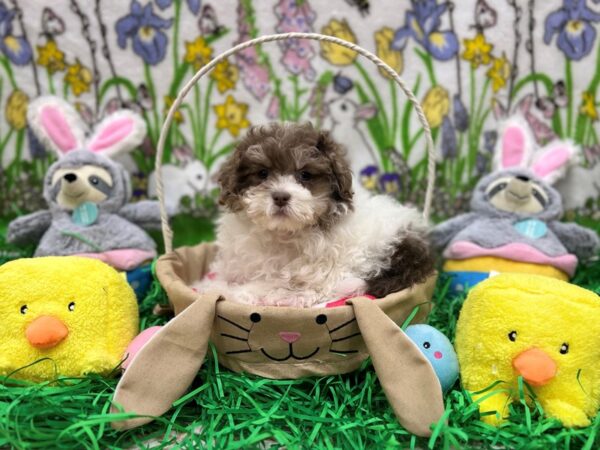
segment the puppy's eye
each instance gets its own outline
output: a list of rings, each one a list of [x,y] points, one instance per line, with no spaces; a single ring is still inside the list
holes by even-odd
[[[513,342],[515,342],[517,337],[517,332],[515,331],[511,331],[508,335],[509,340]]]
[[[313,175],[309,172],[305,170],[304,170],[299,173],[299,176],[302,181],[308,181],[312,179],[313,177]]]
[[[24,315],[25,314],[27,313],[28,309],[27,305],[22,305],[20,309],[20,313]]]
[[[341,106],[340,105],[342,111],[346,111],[347,109],[347,105],[344,103],[342,103]]]
[[[264,179],[268,178],[269,174],[269,171],[266,169],[261,169],[257,174],[259,178],[264,180]]]
[[[99,181],[98,177],[93,176],[89,178],[90,182],[90,183],[94,185],[98,185]]]
[[[200,180],[204,177],[200,174],[199,174],[195,176],[197,177],[196,178],[199,180]]]

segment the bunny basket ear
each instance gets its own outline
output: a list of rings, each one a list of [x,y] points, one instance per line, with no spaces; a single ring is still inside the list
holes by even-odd
[[[132,111],[128,110],[119,110],[106,117],[96,126],[92,135],[87,142],[86,146],[90,151],[103,154],[108,157],[112,157],[120,153],[127,152],[134,149],[142,143],[147,132],[146,123],[139,115]]]
[[[535,146],[535,141],[527,122],[519,113],[508,118],[502,125],[499,138],[497,142],[493,163],[493,170],[495,171],[520,167],[527,167],[531,160]]]
[[[579,147],[570,141],[555,140],[547,145],[535,154],[531,167],[531,170],[540,178],[549,184],[552,184],[565,175],[566,171],[570,165],[576,162],[580,153]]]
[[[122,412],[136,414],[138,417],[116,421],[111,424],[116,429],[123,430],[133,428],[150,422],[167,411],[177,399],[183,395],[192,382],[202,365],[207,351],[209,338],[216,313],[216,303],[222,298],[217,294],[207,294],[200,297],[166,325],[147,342],[133,359],[117,386],[113,400],[112,413]]]
[[[27,112],[27,120],[29,125],[36,136],[46,147],[61,156],[73,150],[79,149],[83,147],[85,137],[86,127],[83,121],[75,109],[68,103],[59,97],[53,96],[44,96],[38,98],[29,104]]]
[[[381,310],[377,303],[365,297],[359,297],[349,300],[353,307],[358,325],[379,380],[386,396],[400,424],[410,432],[419,436],[431,436],[431,425],[437,423],[443,415],[444,407],[442,389],[439,381],[431,365],[421,352],[396,323]]]

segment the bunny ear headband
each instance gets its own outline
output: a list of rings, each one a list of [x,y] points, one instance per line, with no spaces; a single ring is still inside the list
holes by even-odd
[[[84,149],[113,158],[117,154],[130,151],[141,144],[146,134],[146,125],[143,119],[137,114],[129,110],[119,110],[109,115],[94,127],[90,136],[86,136],[87,127],[75,109],[68,103],[59,97],[51,96],[44,96],[36,99],[29,105],[27,113],[28,123],[35,134],[45,146],[53,151],[60,157],[73,150]]]
[[[579,154],[579,149],[572,141],[562,140],[555,140],[543,147],[537,148],[536,142],[527,122],[521,115],[517,114],[510,117],[504,121],[500,131],[500,136],[497,142],[493,163],[493,170],[498,171],[513,168],[524,168],[529,169],[538,177],[551,185],[563,176],[569,166],[575,162]]]

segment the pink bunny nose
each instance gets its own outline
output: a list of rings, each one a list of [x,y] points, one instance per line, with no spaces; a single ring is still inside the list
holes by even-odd
[[[290,344],[295,342],[301,337],[301,333],[295,332],[280,332],[279,335],[282,340]]]
[[[434,353],[434,357],[437,359],[441,359],[442,357],[443,356],[441,352],[437,351]]]

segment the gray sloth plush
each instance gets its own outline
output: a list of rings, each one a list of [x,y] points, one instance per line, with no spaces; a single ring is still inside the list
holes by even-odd
[[[534,139],[525,120],[516,115],[503,124],[495,154],[494,165],[495,171],[479,181],[474,190],[471,206],[472,212],[453,218],[436,226],[430,234],[434,247],[444,251],[445,263],[444,270],[451,273],[454,277],[472,285],[484,278],[491,272],[518,272],[535,273],[566,280],[574,274],[579,259],[588,259],[598,252],[599,236],[593,231],[573,223],[564,223],[559,221],[563,213],[560,193],[550,185],[564,173],[570,162],[577,154],[577,148],[567,141],[555,141],[540,149],[536,148]]]
[[[142,228],[160,228],[160,217],[158,203],[151,201],[128,203],[131,196],[130,178],[125,169],[109,157],[131,150],[140,144],[146,133],[145,123],[137,114],[126,110],[118,111],[108,116],[97,125],[90,136],[86,138],[86,128],[76,111],[60,98],[50,96],[40,98],[30,104],[28,111],[28,121],[34,133],[47,147],[58,154],[59,160],[49,168],[44,181],[44,197],[49,206],[49,210],[43,210],[16,219],[9,224],[7,240],[14,243],[25,243],[40,242],[34,256],[50,256],[79,255],[99,259],[121,270],[130,270],[155,257],[157,252],[155,242]]]

